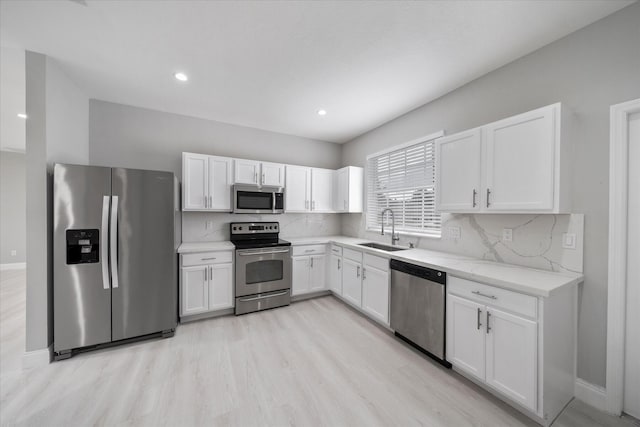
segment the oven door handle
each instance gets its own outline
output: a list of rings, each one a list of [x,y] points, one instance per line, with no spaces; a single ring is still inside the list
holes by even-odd
[[[261,299],[265,299],[273,297],[281,296],[286,294],[290,291],[286,290],[275,294],[263,295],[259,295],[254,297],[244,298],[239,298],[240,303],[241,302],[246,302],[253,301]]]
[[[258,251],[244,252],[238,251],[237,254],[241,256],[262,255],[277,254],[284,253],[288,253],[290,249],[285,249],[287,250],[269,251]]]

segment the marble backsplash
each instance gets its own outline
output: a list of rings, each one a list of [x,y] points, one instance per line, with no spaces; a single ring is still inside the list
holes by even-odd
[[[221,241],[229,240],[229,222],[275,221],[280,223],[280,236],[285,239],[289,237],[322,236],[339,235],[341,230],[341,215],[333,214],[321,214],[317,213],[309,214],[243,214],[196,212],[182,212],[182,242],[191,242]],[[207,222],[211,222],[211,228],[207,227]]]
[[[533,215],[523,214],[442,214],[442,238],[419,237],[401,234],[399,244],[406,245],[413,243],[416,247],[446,252],[499,262],[559,272],[583,272],[583,248],[584,214],[562,214],[558,215],[544,214]],[[344,214],[342,218],[342,235],[363,238],[390,244],[390,226],[383,237],[379,232],[366,231],[365,214]],[[562,241],[564,233],[576,233],[576,249],[563,248]],[[505,227],[513,230],[512,242],[502,241],[502,231]],[[460,239],[454,239],[449,233],[449,227],[460,227]]]

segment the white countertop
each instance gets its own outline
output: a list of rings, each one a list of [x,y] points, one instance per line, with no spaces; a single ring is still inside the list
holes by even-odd
[[[563,287],[580,283],[584,280],[584,276],[577,273],[560,273],[489,261],[447,253],[417,248],[391,252],[360,246],[359,243],[371,242],[371,240],[341,236],[319,236],[315,237],[304,237],[284,238],[294,245],[317,244],[333,243],[345,247],[358,250],[380,256],[445,271],[450,275],[536,296],[547,297]],[[234,250],[234,245],[228,241],[212,242],[182,243],[178,249],[178,253],[188,253],[227,250]]]
[[[511,290],[536,296],[547,297],[551,295],[562,287],[580,283],[584,280],[584,276],[577,273],[560,273],[489,261],[448,253],[417,248],[393,252],[389,252],[357,245],[361,243],[372,241],[371,240],[340,236],[324,236],[320,237],[288,238],[295,245],[331,243],[388,258],[415,264],[444,271],[451,275],[469,280],[473,280]]]
[[[229,250],[234,250],[235,246],[229,241],[218,241],[214,242],[183,242],[178,248],[177,253],[193,253],[214,251]]]

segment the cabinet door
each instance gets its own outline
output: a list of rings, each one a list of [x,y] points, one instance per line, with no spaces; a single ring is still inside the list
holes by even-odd
[[[326,268],[325,255],[314,255],[310,257],[310,291],[320,291],[326,289]]]
[[[330,264],[329,269],[330,273],[329,281],[330,279],[330,290],[334,293],[338,295],[342,295],[342,257],[335,255],[330,255]]]
[[[447,329],[447,360],[460,369],[483,381],[485,377],[485,332],[484,327],[485,311],[484,306],[463,298],[448,294],[447,299],[446,313]]]
[[[234,159],[234,182],[238,184],[259,184],[260,163],[256,161],[239,159]]]
[[[342,294],[345,299],[360,308],[362,304],[362,291],[361,268],[361,264],[357,262],[344,258],[343,259],[342,278],[343,292]]]
[[[180,316],[184,316],[196,314],[208,311],[209,307],[208,300],[208,266],[195,266],[191,267],[183,267],[181,270]]]
[[[209,156],[209,183],[208,183],[210,202],[207,209],[219,211],[232,211],[231,203],[232,181],[232,159],[228,158]]]
[[[208,207],[209,183],[208,169],[209,165],[208,160],[209,156],[189,153],[183,153],[183,210],[203,210]]]
[[[368,314],[386,324],[389,324],[389,273],[369,266],[365,265],[363,269],[362,278],[362,307]]]
[[[261,165],[261,181],[262,185],[269,186],[285,187],[285,168],[283,164],[280,164],[263,162]]]
[[[489,307],[488,314],[485,318],[487,322],[488,332],[486,336],[486,383],[505,394],[512,399],[535,412],[537,407],[537,322],[526,319]]]
[[[311,198],[311,169],[307,167],[295,166],[286,165],[286,183],[285,202],[286,212],[306,212],[310,210]]]
[[[292,257],[292,295],[297,295],[307,293],[310,291],[310,257],[306,256],[300,257]]]
[[[454,135],[441,138],[436,141],[436,209],[445,212],[468,212],[480,210],[481,174],[481,132],[479,128]]]
[[[333,170],[312,168],[312,177],[311,181],[312,185],[311,196],[312,194],[311,210],[314,212],[333,212],[333,180],[334,172]]]
[[[554,199],[554,176],[556,168],[555,156],[556,138],[554,114],[557,109],[553,107],[546,107],[491,124],[485,127],[486,149],[486,187],[484,193],[484,208],[489,211],[541,211],[553,209]]]
[[[339,170],[335,171],[334,179],[333,202],[333,207],[334,211],[339,212],[348,212],[349,182],[349,172],[348,168],[344,168]]]
[[[234,306],[233,283],[233,263],[228,263],[226,264],[216,264],[209,267],[209,310],[216,310],[230,308]]]

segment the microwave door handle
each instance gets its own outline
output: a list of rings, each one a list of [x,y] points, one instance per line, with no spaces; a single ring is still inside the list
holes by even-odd
[[[274,214],[276,210],[276,192],[273,192],[272,195],[272,210]]]

